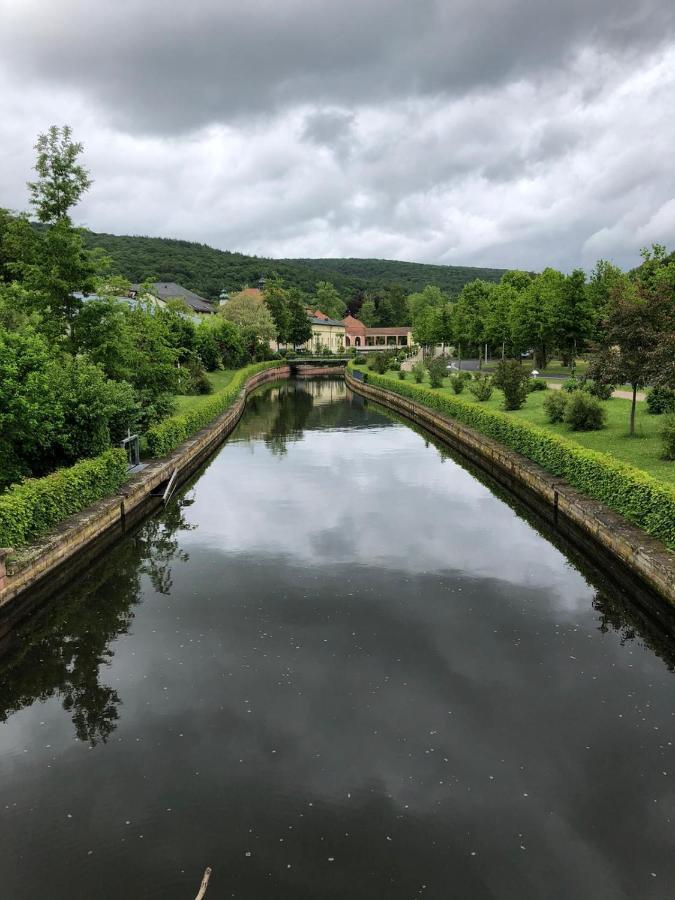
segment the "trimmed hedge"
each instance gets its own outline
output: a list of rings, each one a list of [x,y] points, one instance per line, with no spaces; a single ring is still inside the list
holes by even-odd
[[[13,486],[0,497],[0,546],[16,548],[41,535],[71,515],[80,511],[96,501],[114,493],[127,478],[127,455],[123,449],[115,448],[106,451],[97,457],[83,460],[67,468],[60,469],[42,478],[31,478]]]
[[[587,495],[602,502],[671,548],[675,550],[675,491],[644,472],[603,453],[584,448],[570,440],[503,412],[488,409],[454,396],[443,395],[410,382],[399,382],[368,372],[367,382],[422,404],[469,426],[537,463],[549,472],[564,479],[571,485]]]
[[[275,360],[252,364],[236,372],[226,387],[222,390],[206,397],[186,413],[172,416],[149,428],[147,434],[148,449],[152,457],[164,457],[226,410],[233,403],[246,380],[252,376],[266,369],[283,366],[285,361]]]

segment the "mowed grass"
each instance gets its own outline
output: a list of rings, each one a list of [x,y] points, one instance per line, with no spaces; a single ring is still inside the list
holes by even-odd
[[[660,436],[663,417],[649,414],[645,402],[638,403],[636,413],[636,433],[634,437],[628,436],[631,401],[617,398],[601,403],[607,412],[606,427],[599,431],[587,432],[572,431],[565,423],[552,424],[547,421],[543,405],[549,391],[538,391],[528,395],[524,406],[520,410],[506,412],[507,415],[525,419],[588,448],[603,452],[647,472],[654,477],[675,487],[675,462],[661,459],[662,447]],[[481,404],[488,408],[503,411],[503,393],[494,388],[491,399]],[[467,386],[459,396],[463,401],[478,403]],[[443,388],[438,389],[440,393],[455,396],[446,381]],[[395,382],[399,381],[397,372],[387,372],[385,376]],[[412,375],[406,372],[406,381],[414,382]],[[428,376],[425,376],[424,386],[429,387]]]
[[[175,414],[182,414],[191,410],[197,406],[211,395],[175,395],[176,407]],[[225,369],[207,373],[207,377],[213,386],[213,392],[215,393],[225,388],[231,380],[236,370],[229,370]]]

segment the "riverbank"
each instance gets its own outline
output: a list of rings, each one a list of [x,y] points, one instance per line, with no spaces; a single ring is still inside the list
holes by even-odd
[[[547,512],[551,523],[591,554],[600,547],[612,558],[617,559],[631,572],[670,604],[675,607],[675,556],[662,541],[650,535],[603,502],[576,488],[558,474],[547,471],[541,465],[473,427],[447,414],[441,396],[426,389],[368,373],[364,382],[361,371],[356,377],[348,369],[345,380],[351,389],[399,412],[431,431],[483,468],[517,495],[534,500]],[[661,501],[665,524],[668,529],[668,502],[675,503],[675,493],[664,488],[660,494],[657,485],[651,495],[637,483],[635,495],[647,503]],[[584,475],[602,480],[601,462],[589,457]],[[431,399],[438,404],[435,408],[426,404]],[[648,511],[658,518],[658,509]],[[612,486],[609,470],[607,485]]]

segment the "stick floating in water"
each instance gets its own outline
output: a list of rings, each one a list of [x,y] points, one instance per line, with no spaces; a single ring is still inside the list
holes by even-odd
[[[209,882],[210,877],[212,871],[210,867],[207,867],[204,873],[200,888],[195,900],[201,900],[205,897]]]

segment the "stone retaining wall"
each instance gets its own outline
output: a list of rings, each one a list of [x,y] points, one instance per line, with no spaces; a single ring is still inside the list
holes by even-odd
[[[347,371],[345,378],[349,388],[390,408],[417,423],[457,450],[538,511],[557,529],[592,558],[597,558],[599,549],[604,553],[604,569],[619,564],[639,582],[645,584],[675,608],[675,555],[662,544],[602,504],[578,492],[562,479],[550,474],[537,464],[463,424],[390,391],[373,386],[356,379]]]
[[[177,469],[177,484],[181,483],[203,462],[234,428],[244,411],[247,395],[264,383],[289,377],[292,371],[287,364],[261,371],[248,379],[231,407],[165,458],[151,461],[145,469],[127,481],[116,495],[104,499],[66,520],[56,529],[21,552],[15,561],[0,550],[0,607],[3,611],[21,595],[39,586],[52,590],[57,584],[58,570],[96,543],[100,552],[103,547],[101,540],[104,536],[116,537],[141,515],[141,506],[146,512],[154,490],[166,483]],[[343,374],[344,368],[329,371]],[[319,374],[328,373],[328,369],[318,369]]]

